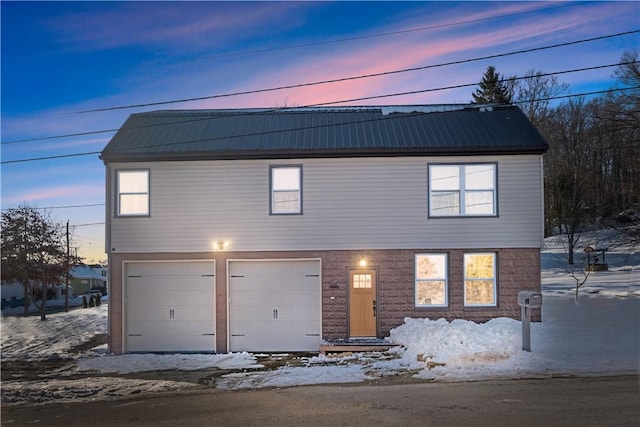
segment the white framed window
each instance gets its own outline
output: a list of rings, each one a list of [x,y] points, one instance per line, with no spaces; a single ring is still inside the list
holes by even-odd
[[[298,165],[288,165],[284,166],[270,166],[270,214],[274,215],[283,214],[302,214],[302,166]]]
[[[464,255],[464,306],[497,306],[496,253],[468,253]]]
[[[117,188],[117,216],[149,216],[149,170],[119,170],[117,174],[116,184]]]
[[[497,216],[497,165],[493,162],[483,164],[429,164],[429,217],[450,216]]]
[[[415,254],[415,307],[446,307],[448,304],[448,265],[447,254],[437,253],[431,254]]]

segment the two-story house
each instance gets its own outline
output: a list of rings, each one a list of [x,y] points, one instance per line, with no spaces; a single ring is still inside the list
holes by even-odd
[[[543,236],[543,156],[548,144],[516,106],[445,105],[431,106],[159,111],[131,115],[100,155],[106,166],[107,203],[106,238],[110,279],[109,348],[115,353],[146,351],[318,351],[322,340],[359,337],[384,337],[407,316],[485,321],[499,316],[520,317],[517,294],[521,289],[540,291],[540,252]]]

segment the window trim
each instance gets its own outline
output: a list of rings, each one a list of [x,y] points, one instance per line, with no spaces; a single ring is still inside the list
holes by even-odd
[[[499,217],[498,198],[498,162],[463,162],[461,163],[429,163],[427,166],[427,187],[428,218],[490,218]],[[493,214],[484,213],[478,214],[468,213],[464,212],[465,206],[465,194],[468,190],[464,187],[465,168],[468,166],[480,166],[487,165],[493,166]],[[455,214],[445,214],[441,215],[432,213],[432,187],[431,183],[432,167],[437,167],[439,166],[455,166],[459,167],[461,180],[457,191],[459,194],[459,213]],[[484,191],[490,190],[469,190],[469,192]]]
[[[269,165],[269,215],[275,216],[288,215],[303,215],[303,164],[278,164],[276,165]],[[274,210],[274,190],[273,186],[274,182],[274,169],[298,169],[298,189],[297,189],[299,197],[298,206],[298,210],[296,211],[278,212]]]
[[[491,251],[480,251],[478,252],[465,252],[463,255],[463,304],[465,308],[484,307],[498,307],[498,253]],[[466,257],[469,255],[493,255],[493,278],[480,278],[468,279],[466,270],[467,266]],[[493,297],[494,303],[490,304],[471,304],[467,302],[467,280],[474,281],[480,281],[493,280]]]
[[[446,252],[433,252],[425,253],[422,252],[414,254],[414,307],[419,308],[449,308],[449,278],[450,274],[449,267],[449,254]],[[420,279],[418,276],[418,256],[444,256],[445,268],[445,277],[443,278]],[[427,282],[429,281],[444,281],[444,296],[445,300],[444,304],[418,304],[418,282]]]
[[[115,172],[115,198],[116,196],[115,205],[115,217],[150,217],[150,190],[151,184],[150,169],[117,169]],[[120,192],[120,175],[123,171],[124,173],[131,172],[144,172],[147,176],[147,188],[146,192],[138,192],[124,193]],[[146,213],[121,213],[121,195],[146,195]]]

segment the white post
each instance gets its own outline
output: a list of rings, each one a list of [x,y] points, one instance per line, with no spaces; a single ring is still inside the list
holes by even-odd
[[[530,329],[531,313],[531,308],[526,306],[521,306],[522,322],[522,349],[525,351],[530,352],[531,350]]]

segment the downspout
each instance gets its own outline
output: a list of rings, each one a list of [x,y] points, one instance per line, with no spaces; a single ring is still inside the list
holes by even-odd
[[[541,222],[541,234],[540,247],[541,251],[544,247],[545,227],[545,199],[544,178],[545,180],[544,171],[544,156],[542,153],[540,156],[540,173],[541,181],[540,179],[541,191],[541,216],[540,214]]]
[[[111,324],[113,305],[111,302],[112,290],[110,285],[112,274],[111,243],[111,221],[112,189],[112,173],[111,168],[105,161],[105,245],[105,252],[107,256],[107,291],[110,300],[108,306],[107,329],[108,349],[109,353],[113,351],[113,347],[111,329]]]

